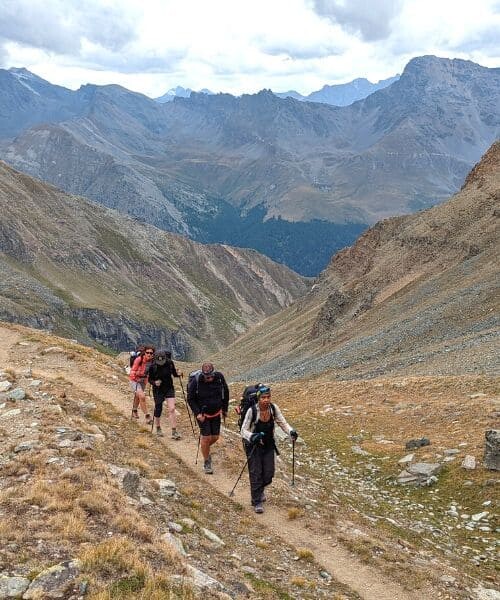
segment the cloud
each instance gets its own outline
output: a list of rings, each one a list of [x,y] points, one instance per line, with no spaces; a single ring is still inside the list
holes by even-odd
[[[45,2],[29,0],[0,0],[0,37],[12,42],[61,54],[74,54],[78,52],[83,38],[115,52],[130,42],[135,37],[133,15],[121,12],[117,3],[105,6],[97,0],[49,0]]]
[[[397,16],[403,5],[403,0],[380,0],[369,2],[365,0],[313,0],[313,8],[318,15],[330,19],[333,23],[337,23],[351,32],[360,33],[362,38],[367,42],[381,40],[387,38],[391,32],[391,20]]]

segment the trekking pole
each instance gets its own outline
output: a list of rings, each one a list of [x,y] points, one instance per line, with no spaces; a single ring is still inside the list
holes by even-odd
[[[198,457],[200,448],[201,438],[201,431],[198,437],[197,454],[196,452],[195,466],[197,463]]]
[[[292,477],[291,486],[294,486],[295,484],[295,479],[294,475],[295,467],[295,439],[293,439],[292,442]]]
[[[182,376],[179,377],[180,380],[181,388],[184,401],[186,405],[187,411],[191,426],[193,434],[196,440],[196,436],[194,427],[190,411],[190,408],[187,402],[182,379]]]
[[[245,469],[245,468],[248,464],[250,458],[253,454],[255,450],[256,446],[256,444],[254,444],[251,451],[247,457],[247,459],[232,489],[229,493],[230,497],[234,496],[234,491]]]

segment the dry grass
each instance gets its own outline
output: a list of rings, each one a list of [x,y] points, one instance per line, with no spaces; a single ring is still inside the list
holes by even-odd
[[[79,506],[88,514],[92,516],[105,515],[109,515],[113,513],[113,508],[108,496],[98,491],[93,491],[91,492],[85,492],[79,497],[78,502]]]
[[[268,549],[270,546],[269,542],[265,540],[261,539],[255,542],[255,546],[261,549]]]
[[[310,549],[306,548],[297,548],[296,551],[298,558],[304,560],[311,561],[314,559],[314,555],[312,551]]]
[[[126,512],[118,515],[111,521],[112,528],[123,534],[130,536],[143,542],[152,542],[154,533],[153,528],[146,524],[137,513]]]
[[[131,457],[133,458],[128,459],[126,463],[132,468],[138,470],[141,476],[144,477],[152,478],[153,469],[147,462],[140,458],[136,457]]]
[[[80,509],[76,508],[70,513],[57,514],[50,518],[48,522],[49,527],[56,533],[65,540],[69,540],[73,542],[81,542],[89,539],[89,534],[87,530],[87,526],[84,512]]]
[[[290,581],[291,585],[293,585],[299,587],[304,587],[308,584],[308,580],[303,577],[295,576],[297,577],[293,577]]]
[[[287,516],[289,520],[294,520],[303,515],[303,511],[300,509],[296,507],[291,507],[293,508],[288,509]]]

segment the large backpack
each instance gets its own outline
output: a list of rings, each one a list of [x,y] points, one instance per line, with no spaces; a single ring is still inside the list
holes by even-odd
[[[254,385],[250,385],[245,388],[242,394],[239,406],[236,409],[237,414],[239,415],[238,422],[238,428],[240,431],[246,414],[249,408],[255,408],[257,401],[257,392],[262,383],[257,383]],[[254,414],[254,421],[255,419],[255,413]]]
[[[198,393],[199,379],[202,374],[202,370],[198,369],[189,373],[187,387],[189,389],[193,380],[197,381],[196,382],[196,393]],[[222,374],[217,371],[213,372],[214,377],[214,381],[216,380],[222,384]]]
[[[141,352],[140,352],[136,350],[130,352],[129,365],[130,368],[132,368],[136,358],[139,356],[143,357],[142,356]]]

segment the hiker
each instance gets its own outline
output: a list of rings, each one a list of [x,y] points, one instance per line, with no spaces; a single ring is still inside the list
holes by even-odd
[[[207,474],[213,474],[212,459],[209,448],[219,439],[221,424],[221,416],[225,419],[227,415],[229,400],[229,390],[223,374],[215,370],[213,364],[209,362],[204,362],[200,370],[190,374],[187,390],[187,400],[191,409],[197,420],[200,430],[199,442],[204,460],[203,470]]]
[[[171,428],[171,438],[175,440],[181,439],[181,436],[177,430],[175,404],[175,391],[172,376],[178,377],[182,377],[184,373],[177,371],[173,361],[171,351],[159,350],[155,353],[153,362],[149,370],[149,380],[152,386],[154,399],[155,403],[154,416],[156,427],[156,435],[163,436],[160,420],[165,399],[167,403],[168,417]]]
[[[271,403],[271,390],[269,386],[261,385],[257,391],[257,403],[247,411],[241,429],[241,435],[245,442],[245,449],[248,460],[248,467],[251,491],[251,502],[256,513],[264,513],[263,504],[266,500],[265,489],[272,481],[275,471],[275,462],[274,453],[278,453],[274,436],[274,426],[276,422],[288,435],[294,443],[299,435],[287,422],[276,404]]]
[[[129,381],[130,387],[134,394],[132,413],[132,418],[139,419],[138,408],[139,405],[145,416],[146,423],[151,424],[153,420],[151,416],[147,410],[145,393],[145,389],[148,382],[148,370],[152,362],[155,350],[154,346],[149,345],[145,345],[143,353],[135,358],[129,374]]]

